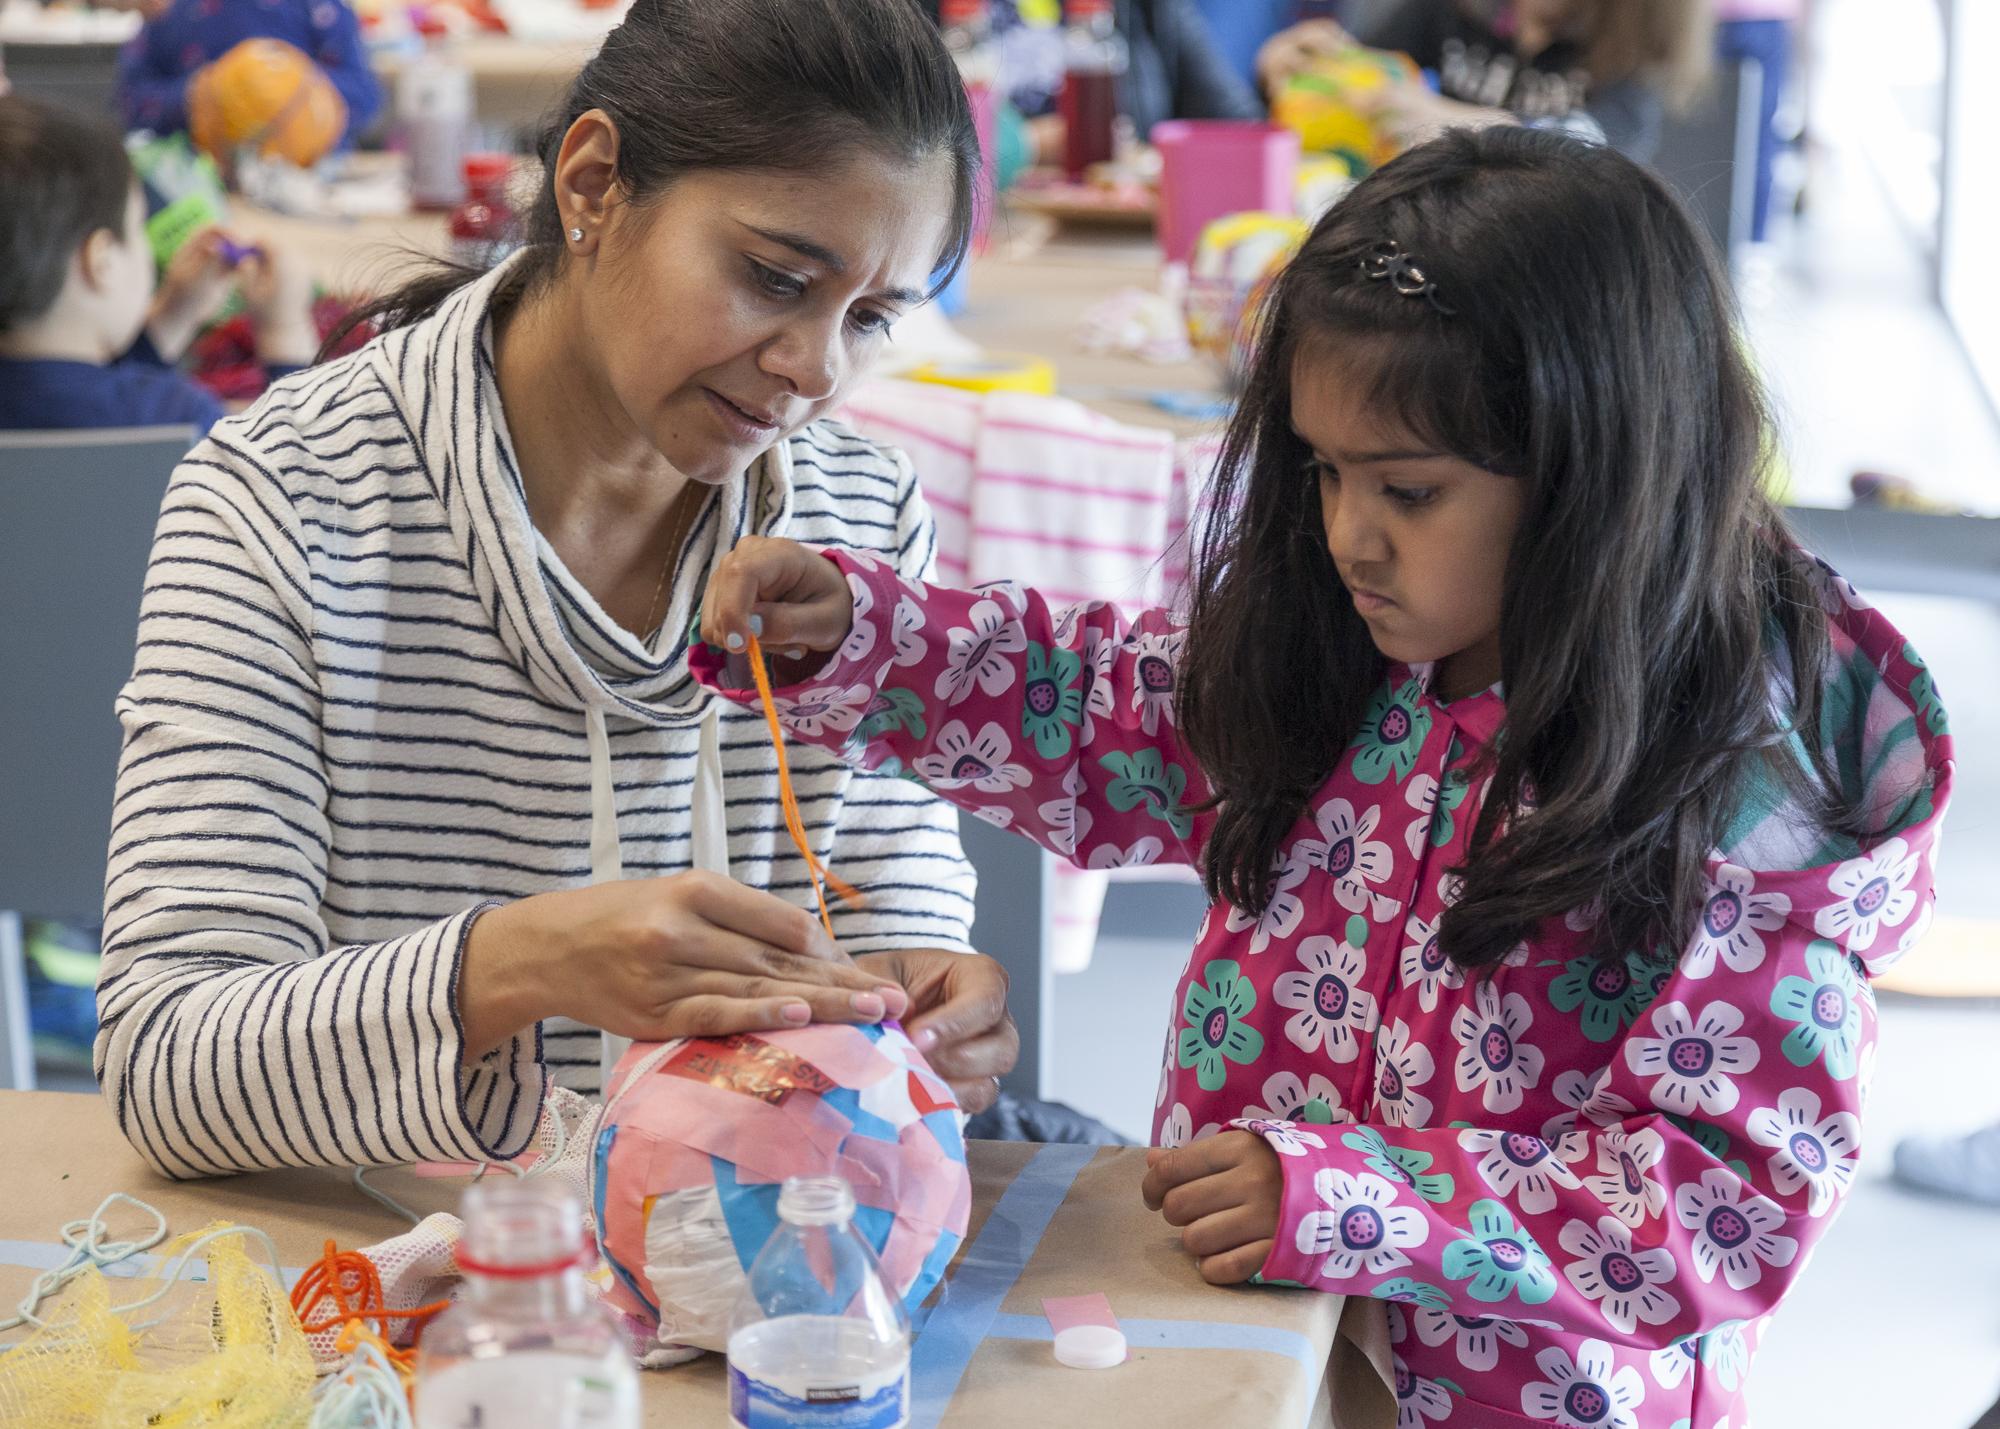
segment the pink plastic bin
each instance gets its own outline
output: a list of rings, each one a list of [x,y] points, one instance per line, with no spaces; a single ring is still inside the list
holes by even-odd
[[[1299,135],[1293,130],[1265,123],[1219,120],[1173,120],[1155,125],[1150,138],[1162,156],[1158,225],[1158,236],[1166,262],[1187,262],[1205,224],[1219,217],[1238,212],[1263,211],[1288,214],[1294,211],[1294,186],[1300,151]]]

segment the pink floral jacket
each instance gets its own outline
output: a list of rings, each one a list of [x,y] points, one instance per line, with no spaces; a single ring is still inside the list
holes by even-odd
[[[1554,1424],[1590,1429],[1742,1429],[1751,1344],[1853,1183],[1876,1026],[1870,978],[1914,946],[1930,919],[1934,843],[1952,777],[1952,745],[1935,688],[1915,650],[1829,570],[1821,581],[1836,640],[1819,738],[1886,834],[1865,847],[1821,833],[1769,789],[1753,788],[1709,871],[1709,899],[1677,966],[1591,956],[1587,910],[1547,928],[1488,978],[1466,978],[1438,951],[1436,931],[1486,789],[1474,766],[1504,716],[1498,692],[1438,703],[1424,668],[1391,670],[1348,753],[1296,828],[1267,912],[1211,908],[1179,984],[1158,1099],[1155,1140],[1173,1146],[1235,1126],[1265,1137],[1286,1175],[1281,1218],[1262,1279],[1390,1300],[1401,1428]],[[864,556],[832,551],[854,594],[853,632],[822,674],[778,700],[791,735],[921,781],[967,809],[1091,868],[1201,857],[1206,783],[1177,736],[1172,695],[1184,633],[1161,611],[1129,622],[1105,604],[1057,609],[1011,584],[964,592],[910,582]],[[724,674],[718,651],[699,664],[712,685]]]

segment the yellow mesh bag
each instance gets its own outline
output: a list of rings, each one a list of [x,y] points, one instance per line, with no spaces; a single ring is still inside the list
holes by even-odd
[[[163,1261],[202,1237],[237,1229],[206,1244],[207,1281],[179,1284],[161,1301],[126,1316],[113,1304],[111,1283],[93,1267],[76,1276],[39,1330],[0,1357],[0,1425],[32,1425],[39,1429],[107,1429],[143,1425],[151,1429],[304,1429],[313,1415],[314,1362],[284,1289],[245,1251],[243,1230],[218,1223],[163,1247]]]

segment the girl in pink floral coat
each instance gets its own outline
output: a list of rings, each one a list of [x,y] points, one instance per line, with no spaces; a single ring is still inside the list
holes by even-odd
[[[1717,266],[1659,183],[1617,156],[1545,134],[1449,135],[1384,168],[1323,220],[1270,299],[1256,369],[1228,438],[1187,615],[1051,607],[1033,591],[925,587],[862,555],[746,542],[712,582],[703,629],[710,683],[747,684],[722,662],[756,628],[777,647],[837,653],[780,661],[780,713],[791,734],[923,782],[977,814],[1092,868],[1176,859],[1199,867],[1215,900],[1174,997],[1147,1190],[1211,1281],[1285,1283],[1389,1300],[1400,1426],[1745,1429],[1745,1381],[1757,1336],[1853,1184],[1876,1024],[1869,979],[1915,945],[1929,921],[1936,828],[1951,785],[1951,744],[1936,690],[1915,651],[1842,580],[1794,548],[1757,486],[1766,431]]]

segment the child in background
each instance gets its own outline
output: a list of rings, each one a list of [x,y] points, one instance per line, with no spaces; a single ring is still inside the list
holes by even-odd
[[[905,580],[873,560],[771,540],[743,541],[709,583],[698,671],[712,684],[753,633],[778,652],[839,651],[830,662],[783,658],[778,710],[796,738],[923,781],[976,814],[1092,867],[1180,860],[1201,868],[1213,903],[1176,994],[1145,1190],[1212,1283],[1284,1282],[1386,1301],[1401,1426],[1615,1425],[1622,1429],[1741,1424],[1752,1349],[1854,1181],[1877,1026],[1870,981],[1925,933],[1954,752],[1936,687],[1913,647],[1843,580],[1799,549],[1762,489],[1766,410],[1738,343],[1727,275],[1665,185],[1610,149],[1555,134],[1499,127],[1452,133],[1388,163],[1333,208],[1274,285],[1252,374],[1222,451],[1186,618],[1090,603],[1061,609],[1009,583],[967,593]]]
[[[1605,143],[1642,162],[1654,155],[1667,107],[1689,99],[1709,73],[1714,45],[1711,0],[1396,0],[1358,23],[1353,36],[1328,20],[1310,21],[1272,39],[1260,55],[1259,70],[1268,88],[1321,55],[1359,44],[1404,53],[1438,78],[1436,92],[1416,82],[1394,87],[1369,100],[1406,144],[1417,144],[1446,128],[1514,122],[1561,130]]]
[[[189,95],[200,71],[247,39],[267,38],[285,41],[318,65],[346,104],[345,143],[366,129],[381,106],[381,88],[367,60],[355,14],[345,0],[170,0],[164,4],[140,6],[149,19],[120,56],[119,77],[120,100],[126,128],[164,134],[189,128]]]
[[[242,252],[217,230],[197,234],[180,249],[159,280],[145,230],[145,200],[119,135],[107,126],[38,101],[0,96],[0,429],[39,429],[191,424],[200,436],[224,414],[215,398],[171,367],[239,283],[257,333],[258,356],[277,375],[311,363],[318,347],[309,280],[281,256],[264,250]]]

